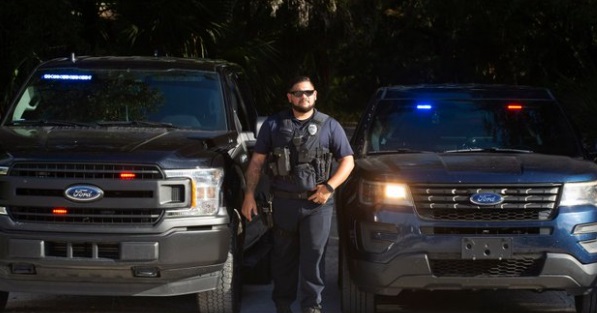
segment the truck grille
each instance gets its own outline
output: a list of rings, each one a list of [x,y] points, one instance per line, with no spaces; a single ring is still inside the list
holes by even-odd
[[[533,277],[539,275],[543,267],[544,262],[543,258],[522,258],[518,259],[492,260],[430,260],[430,265],[433,275],[440,277],[452,276],[453,277],[476,277],[480,276],[489,277],[522,277],[529,276]]]
[[[419,215],[424,218],[438,220],[461,220],[465,221],[472,220],[500,221],[513,220],[547,220],[553,218],[560,189],[560,185],[550,185],[484,186],[470,186],[422,185],[414,185],[411,189],[416,209]],[[493,193],[501,195],[504,200],[501,204],[480,206],[472,203],[469,197],[478,193]]]
[[[53,208],[27,207],[9,207],[9,216],[16,222],[41,222],[46,223],[50,222],[55,223],[84,224],[118,224],[153,225],[159,221],[164,211],[159,209],[124,209],[92,208],[67,208],[67,213],[59,214],[53,214]]]
[[[135,179],[163,179],[162,173],[157,166],[145,165],[131,165],[109,164],[77,163],[15,163],[11,168],[8,174],[11,176],[24,177],[49,178],[78,179],[121,179],[121,173],[135,174]]]
[[[44,250],[45,256],[68,258],[103,258],[116,260],[120,258],[120,248],[118,243],[89,243],[91,242],[79,243],[44,241]]]

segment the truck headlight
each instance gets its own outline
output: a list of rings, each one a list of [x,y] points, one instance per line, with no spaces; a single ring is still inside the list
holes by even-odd
[[[199,216],[211,215],[215,215],[218,211],[222,203],[221,194],[221,190],[224,174],[223,168],[198,168],[190,170],[166,170],[165,174],[167,178],[178,177],[186,177],[191,179],[191,201],[190,208],[183,210],[168,210],[165,216],[172,217]]]
[[[8,171],[8,167],[4,166],[0,166],[0,176],[2,176],[7,175]]]
[[[563,188],[562,197],[560,203],[561,206],[567,206],[580,205],[587,204],[597,206],[597,181],[591,181],[593,182],[573,183],[566,183]]]
[[[393,205],[410,206],[414,205],[410,191],[407,184],[386,182],[374,182],[362,180],[360,186],[360,190],[359,194],[361,203],[368,205],[381,204]]]

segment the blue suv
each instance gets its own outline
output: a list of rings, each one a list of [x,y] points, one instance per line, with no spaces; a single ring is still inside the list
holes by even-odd
[[[597,294],[594,290],[597,273],[597,165],[587,157],[578,136],[559,103],[548,89],[530,87],[485,85],[417,85],[379,88],[368,104],[351,140],[356,155],[356,167],[349,179],[336,194],[340,248],[342,307],[344,313],[367,313],[375,311],[376,295],[398,295],[402,290],[492,289],[564,290],[574,296],[578,313],[597,313]]]

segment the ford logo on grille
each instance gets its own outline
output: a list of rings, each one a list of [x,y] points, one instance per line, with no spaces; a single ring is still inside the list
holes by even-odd
[[[67,199],[77,202],[90,202],[98,200],[102,198],[104,194],[103,190],[95,186],[89,185],[76,185],[72,186],[65,190],[64,194]]]
[[[495,205],[502,203],[504,199],[501,195],[493,193],[476,193],[478,194],[473,194],[470,198],[471,203],[478,205],[484,206]]]

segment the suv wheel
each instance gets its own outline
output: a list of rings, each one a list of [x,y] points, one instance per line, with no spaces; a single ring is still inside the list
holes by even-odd
[[[375,295],[372,293],[361,291],[357,285],[355,285],[351,277],[348,268],[347,256],[343,253],[341,255],[341,274],[342,272],[341,281],[341,309],[343,313],[375,313],[376,310]]]
[[[6,306],[8,298],[9,292],[4,291],[0,291],[0,312],[4,312],[4,310]]]
[[[590,293],[583,295],[575,296],[575,304],[577,313],[597,313],[597,290],[593,289]]]

